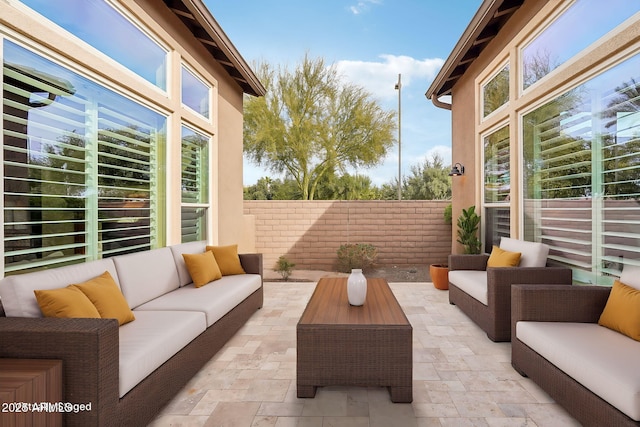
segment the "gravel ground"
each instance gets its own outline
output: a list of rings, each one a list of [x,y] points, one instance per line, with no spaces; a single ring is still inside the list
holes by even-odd
[[[380,277],[384,278],[389,282],[430,282],[429,265],[421,265],[419,266],[400,267],[390,266],[380,267],[368,270],[364,272],[367,277]],[[311,270],[298,270],[294,269],[289,279],[292,282],[306,282],[304,281],[314,282],[318,280],[322,277],[331,276],[345,276],[349,275],[345,273]],[[265,281],[275,282],[279,282],[283,281],[279,274],[271,270],[265,270],[264,275]]]
[[[383,277],[389,282],[430,282],[429,267],[428,265],[419,265],[421,266],[401,267],[386,267],[373,269],[371,272],[367,273],[370,277]]]

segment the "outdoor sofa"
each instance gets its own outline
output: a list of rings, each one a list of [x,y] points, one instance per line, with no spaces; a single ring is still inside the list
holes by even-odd
[[[202,366],[236,333],[263,303],[262,254],[241,254],[237,256],[245,273],[229,275],[195,288],[182,254],[205,254],[205,242],[192,242],[174,246],[140,252],[79,264],[7,277],[0,281],[0,296],[5,314],[0,319],[0,358],[60,359],[63,365],[63,401],[75,404],[91,404],[91,410],[63,414],[64,426],[143,426],[149,423]],[[119,327],[119,320],[106,318],[43,318],[33,290],[57,289],[89,280],[106,273],[110,272],[136,319]]]
[[[541,286],[515,285],[512,291],[512,365],[515,370],[534,381],[583,425],[597,427],[640,426],[640,342],[624,334],[598,324],[609,298],[617,290],[603,286]],[[634,304],[627,313],[618,306],[610,307],[627,318],[636,319],[637,324],[640,297],[640,268],[625,266],[619,281],[631,287],[629,302]]]
[[[492,341],[509,341],[511,337],[511,285],[516,284],[572,284],[572,272],[570,268],[546,266],[549,248],[546,244],[525,241],[502,237],[499,248],[505,251],[521,254],[518,266],[510,267],[487,267],[490,255],[484,254],[455,254],[449,256],[449,303],[455,305],[480,327]]]

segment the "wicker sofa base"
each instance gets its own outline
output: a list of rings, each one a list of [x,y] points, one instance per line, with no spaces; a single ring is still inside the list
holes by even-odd
[[[489,255],[466,255],[449,255],[450,280],[453,271],[460,270],[486,271],[487,305],[474,298],[450,281],[449,286],[449,302],[457,306],[487,334],[488,338],[495,342],[511,341],[511,289],[514,284],[531,284],[570,285],[572,281],[572,270],[564,267],[510,267],[490,268],[486,267]]]
[[[599,427],[603,426],[612,427],[640,426],[639,422],[634,421],[625,414],[576,381],[516,337],[517,323],[521,321],[597,323],[608,299],[611,288],[599,286],[538,286],[514,285],[512,292],[512,367],[522,375],[530,378],[545,391],[572,416],[585,426]]]
[[[576,381],[518,339],[513,339],[512,344],[512,367],[522,375],[530,378],[548,394],[571,415],[586,427],[600,427],[604,426],[613,427],[640,426],[640,423],[633,420],[589,390]]]
[[[458,308],[484,331],[485,331],[489,339],[496,342],[503,341],[509,341],[511,338],[510,323],[506,323],[507,327],[505,329],[505,322],[502,323],[502,329],[495,321],[495,315],[488,307],[453,284],[449,282],[449,300],[450,304],[458,306]]]
[[[122,397],[118,398],[119,365],[118,342],[118,322],[114,319],[62,319],[40,318],[0,318],[0,358],[27,358],[60,359],[63,363],[63,401],[74,403],[91,403],[91,411],[63,414],[63,424],[70,427],[107,426],[143,426],[148,424],[175,395],[247,321],[263,305],[263,288],[261,287],[201,334]]]

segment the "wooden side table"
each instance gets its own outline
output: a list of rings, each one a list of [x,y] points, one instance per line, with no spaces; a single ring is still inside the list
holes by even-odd
[[[62,426],[62,412],[58,410],[53,410],[62,400],[62,360],[34,359],[0,359],[0,425],[9,427],[18,426],[56,427]]]

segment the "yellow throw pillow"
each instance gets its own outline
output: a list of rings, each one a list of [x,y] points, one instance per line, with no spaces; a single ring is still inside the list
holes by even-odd
[[[616,279],[613,286],[604,309],[599,319],[598,324],[621,333],[637,341],[640,341],[640,291],[617,280]]]
[[[68,287],[48,290],[34,290],[35,297],[44,317],[67,318],[101,318],[100,314],[96,308],[87,297],[87,296],[78,289],[69,285]]]
[[[184,261],[195,286],[196,287],[201,287],[212,281],[220,279],[222,276],[220,269],[212,252],[207,250],[203,253],[193,254],[183,254]]]
[[[237,245],[229,245],[227,246],[206,246],[206,250],[213,252],[217,263],[223,276],[228,275],[246,274],[241,264],[237,249]]]
[[[116,318],[120,326],[136,319],[121,291],[108,271],[106,271],[101,275],[83,283],[70,285],[77,288],[84,293],[96,308],[102,318]]]
[[[504,250],[494,245],[490,256],[487,263],[487,267],[514,267],[519,265],[521,256],[521,252],[512,252]]]

